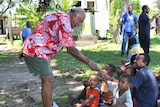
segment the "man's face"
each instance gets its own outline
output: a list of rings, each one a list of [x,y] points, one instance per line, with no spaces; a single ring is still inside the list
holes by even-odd
[[[138,69],[140,69],[144,67],[145,65],[146,67],[146,63],[143,61],[144,57],[143,55],[137,55],[135,60],[134,63],[135,67]]]
[[[146,13],[148,14],[150,10],[148,6],[146,9]]]
[[[71,18],[71,27],[73,28],[81,25],[83,22],[85,18],[85,16],[80,16],[76,13],[73,13],[73,16]]]
[[[128,9],[129,12],[132,12],[133,8],[132,6],[129,6]]]

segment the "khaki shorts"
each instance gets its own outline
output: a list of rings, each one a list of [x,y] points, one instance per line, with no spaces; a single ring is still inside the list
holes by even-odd
[[[32,57],[25,54],[24,55],[24,59],[28,68],[29,72],[36,76],[38,75],[42,76],[46,76],[53,75],[52,70],[52,68],[49,61],[45,59],[41,58],[37,58],[36,56]]]

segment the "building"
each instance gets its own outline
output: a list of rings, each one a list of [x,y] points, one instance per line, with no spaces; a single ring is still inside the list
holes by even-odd
[[[86,13],[86,18],[84,22],[83,28],[80,36],[92,36],[97,35],[101,37],[107,37],[106,32],[109,28],[109,6],[110,2],[109,1],[111,0],[79,0],[77,4],[74,6],[79,7],[85,8],[84,9]],[[73,35],[79,35],[75,32],[78,30],[75,30],[80,28],[75,28],[73,31]]]
[[[6,15],[4,15],[0,17],[0,35],[5,34],[6,34],[6,30],[8,25],[8,16]]]

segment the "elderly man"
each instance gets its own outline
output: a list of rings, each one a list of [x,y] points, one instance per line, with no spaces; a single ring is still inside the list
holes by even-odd
[[[45,17],[40,22],[32,33],[25,41],[23,45],[23,49],[24,57],[25,61],[30,72],[34,74],[35,75],[40,75],[40,76],[42,83],[42,91],[41,95],[42,95],[43,106],[46,107],[51,107],[52,103],[52,89],[54,81],[54,78],[50,64],[50,57],[55,55],[58,54],[62,47],[66,47],[68,53],[70,54],[77,59],[84,63],[88,65],[92,70],[99,71],[99,66],[98,68],[97,64],[90,60],[85,56],[76,48],[74,46],[74,41],[72,37],[72,28],[73,28],[82,24],[85,18],[85,13],[83,9],[77,7],[72,9],[69,13],[65,13],[61,12],[50,14]]]

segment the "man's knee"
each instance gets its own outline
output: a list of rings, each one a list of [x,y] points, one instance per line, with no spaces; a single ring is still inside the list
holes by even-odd
[[[54,82],[54,76],[52,75],[48,76],[41,76],[42,84],[53,84]]]

